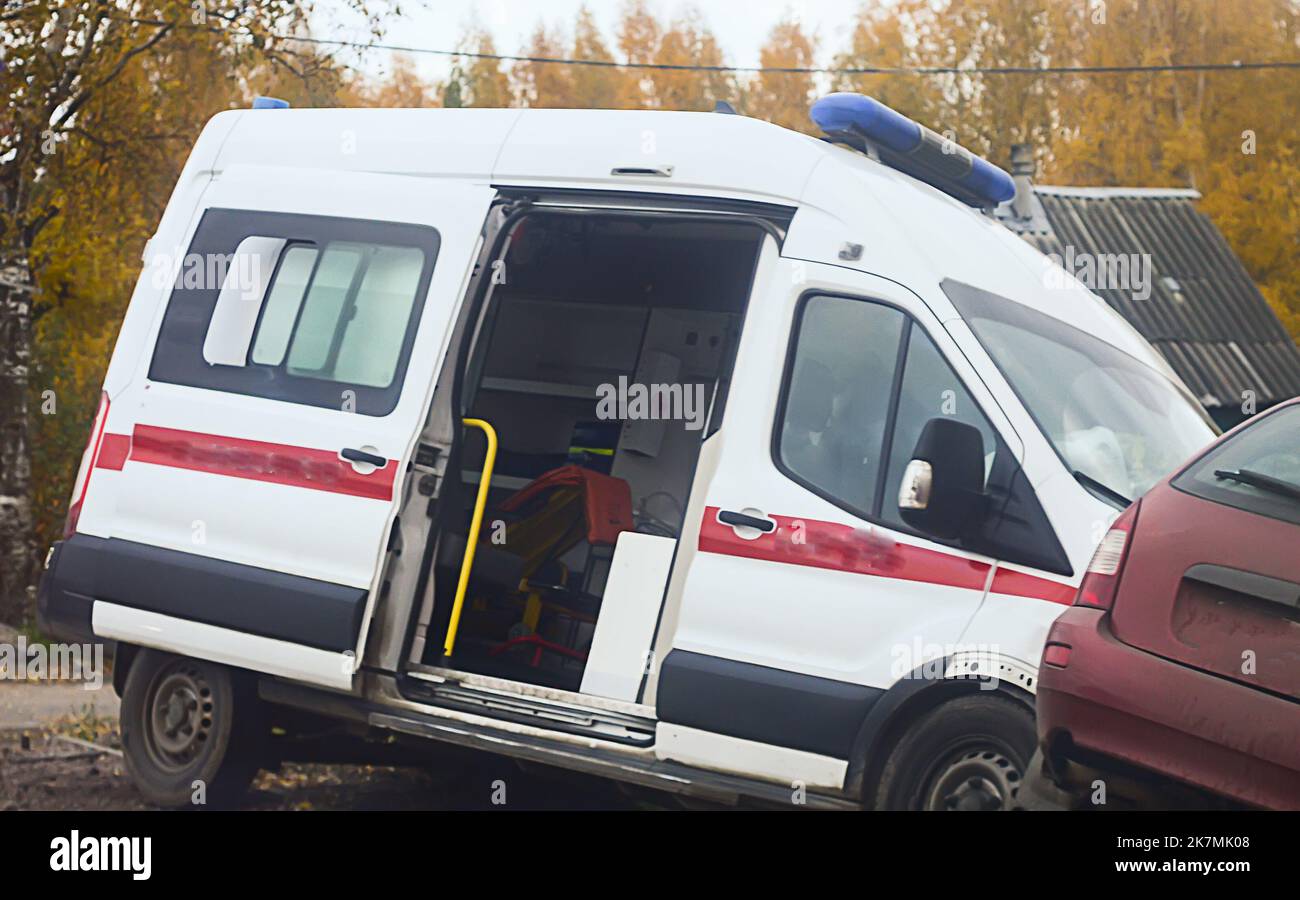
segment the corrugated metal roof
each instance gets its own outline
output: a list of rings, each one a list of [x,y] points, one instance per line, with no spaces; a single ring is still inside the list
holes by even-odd
[[[1005,203],[997,216],[1040,251],[1074,262],[1076,274],[1084,253],[1093,259],[1150,255],[1149,297],[1132,285],[1089,285],[1156,347],[1207,408],[1241,408],[1244,392],[1253,391],[1258,409],[1300,394],[1300,352],[1216,227],[1193,205],[1199,194],[1190,190],[1127,188],[1076,188],[1034,185],[1035,200],[1043,215],[1033,217],[1034,226],[1014,221]]]

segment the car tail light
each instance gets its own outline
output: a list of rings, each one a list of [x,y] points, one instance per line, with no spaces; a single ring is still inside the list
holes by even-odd
[[[1109,610],[1113,606],[1126,556],[1130,545],[1130,535],[1136,523],[1138,504],[1134,502],[1114,522],[1097,547],[1087,568],[1075,600],[1075,605]]]
[[[101,396],[100,403],[80,465],[74,485],[62,536],[66,539],[75,534],[82,506],[84,502],[92,469],[99,451],[110,403],[108,395],[105,391]]]

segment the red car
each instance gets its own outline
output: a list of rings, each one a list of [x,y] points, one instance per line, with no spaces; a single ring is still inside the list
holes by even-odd
[[[1261,414],[1230,432],[1127,509],[1111,527],[1094,555],[1073,605],[1053,624],[1041,660],[1037,699],[1039,749],[1023,794],[1087,808],[1104,799],[1107,806],[1236,806],[1300,809],[1300,398]]]

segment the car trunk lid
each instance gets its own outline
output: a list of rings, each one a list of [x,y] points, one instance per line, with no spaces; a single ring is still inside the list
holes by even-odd
[[[1112,615],[1114,632],[1121,641],[1178,662],[1264,690],[1300,699],[1300,558],[1300,525],[1219,503],[1164,484],[1143,498],[1140,526],[1131,537],[1129,555]]]

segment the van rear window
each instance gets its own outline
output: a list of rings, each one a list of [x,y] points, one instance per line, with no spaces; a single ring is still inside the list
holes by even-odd
[[[379,416],[388,414],[396,405],[439,244],[436,230],[423,226],[213,208],[206,212],[177,273],[150,369],[153,380]],[[284,242],[265,296],[250,296],[238,301],[261,304],[242,365],[213,364],[204,359],[203,344],[222,288],[246,278],[234,250],[249,236],[281,238]]]

